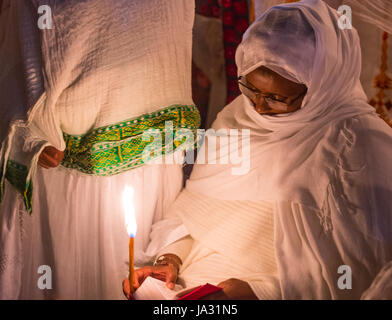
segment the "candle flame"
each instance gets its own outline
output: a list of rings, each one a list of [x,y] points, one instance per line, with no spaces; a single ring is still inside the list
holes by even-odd
[[[134,201],[134,189],[128,186],[124,189],[123,194],[123,203],[125,222],[127,230],[129,237],[133,237],[134,238],[136,236],[137,226],[135,214]]]

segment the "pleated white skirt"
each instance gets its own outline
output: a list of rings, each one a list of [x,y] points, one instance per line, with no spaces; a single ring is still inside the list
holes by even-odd
[[[110,177],[99,177],[82,175],[62,167],[48,170],[39,168],[34,179],[33,204],[33,212],[31,216],[25,212],[22,197],[7,183],[5,197],[0,207],[0,299],[123,299],[122,280],[127,277],[129,255],[128,245],[129,239],[126,231],[122,203],[122,193],[126,185],[134,188],[134,203],[138,230],[135,242],[135,264],[142,265],[152,257],[146,253],[152,224],[161,219],[164,211],[172,202],[180,191],[182,186],[182,165],[164,165],[152,164]],[[51,289],[39,289],[38,282],[41,276],[49,277],[48,273],[38,274],[39,266],[49,266],[51,270]]]

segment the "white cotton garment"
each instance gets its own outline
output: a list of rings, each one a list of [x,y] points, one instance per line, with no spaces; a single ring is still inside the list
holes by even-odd
[[[12,159],[30,166],[33,185],[33,211],[31,216],[25,212],[21,196],[6,180],[5,198],[0,205],[0,299],[123,299],[122,281],[128,274],[128,241],[122,204],[122,192],[126,186],[133,187],[135,211],[138,227],[135,243],[135,263],[139,266],[149,262],[160,247],[149,246],[152,225],[161,219],[165,210],[176,197],[183,185],[181,164],[161,165],[154,163],[110,177],[94,177],[61,167],[47,170],[36,166],[37,157],[44,146],[51,145],[60,150],[64,149],[63,132],[81,136],[93,129],[129,119],[175,104],[192,105],[191,82],[192,30],[194,15],[194,2],[187,0],[124,0],[50,1],[33,0],[29,1],[5,1],[7,8],[1,15],[16,22],[15,38],[0,35],[1,48],[6,49],[12,41],[15,59],[20,59],[16,66],[28,66],[29,73],[1,72],[0,83],[11,83],[8,97],[2,89],[0,96],[0,111],[15,121],[11,147],[1,149]],[[35,16],[39,5],[49,5],[52,10],[53,29],[38,30],[34,19],[23,20],[27,15]],[[52,290],[40,290],[36,284],[39,278],[38,267],[46,264],[52,268]],[[31,105],[26,105],[27,97],[19,94],[22,87],[17,81],[27,81],[26,92],[31,99]],[[179,227],[171,240],[181,238],[185,231]],[[39,50],[22,50],[18,44]],[[0,71],[8,71],[2,59]],[[5,24],[9,33],[14,25]]]
[[[382,31],[392,32],[392,26],[390,22],[392,19],[392,4],[390,0],[323,0],[329,5],[334,8],[339,8],[341,5],[344,10],[348,8],[342,6],[349,6],[351,10],[351,13],[345,12],[355,20],[358,18],[371,24],[378,27]],[[255,6],[256,16],[272,7],[283,3],[283,0],[255,0]]]
[[[47,92],[47,103],[51,102],[55,103],[56,114],[61,120],[62,130],[69,134],[83,134],[92,128],[106,126],[175,104],[192,104],[190,82],[191,54],[194,1],[175,0],[171,1],[154,0],[150,1],[137,0],[133,1],[88,0],[83,2],[74,1],[71,6],[68,2],[54,1],[53,13],[54,27],[53,32],[44,32],[42,41],[43,55],[46,62],[45,73],[50,91]]]
[[[126,229],[122,197],[124,186],[132,187],[134,194],[133,202],[138,229],[135,241],[135,264],[139,267],[153,258],[145,251],[150,241],[151,226],[160,220],[168,206],[174,201],[182,186],[182,169],[180,165],[149,165],[112,177],[83,177],[74,173],[69,169],[59,168],[47,170],[40,167],[33,181],[34,189],[33,214],[29,215],[25,211],[22,197],[7,183],[7,190],[4,201],[0,204],[1,222],[0,299],[123,299],[122,282],[128,275],[129,250],[128,245],[129,239]],[[37,284],[41,275],[38,271],[40,266],[47,266],[51,268],[52,290],[41,290]]]
[[[359,80],[361,69],[360,43],[355,29],[341,30],[338,26],[338,13],[320,0],[306,0],[273,7],[255,21],[246,32],[236,55],[239,74],[243,76],[260,66],[270,68],[284,77],[306,85],[308,89],[300,110],[285,115],[269,116],[258,114],[245,96],[241,95],[219,114],[212,128],[221,132],[210,132],[199,154],[206,148],[209,139],[230,135],[227,129],[250,129],[250,152],[243,155],[243,160],[249,160],[249,170],[242,174],[234,174],[232,169],[238,167],[238,163],[219,164],[220,158],[229,152],[236,154],[241,150],[241,131],[236,143],[221,138],[217,150],[208,154],[218,164],[196,164],[186,186],[186,192],[201,194],[222,202],[243,201],[268,201],[274,204],[274,247],[278,272],[277,288],[281,293],[282,299],[359,299],[370,286],[382,268],[392,260],[392,138],[392,130],[368,104]],[[223,216],[217,221],[212,207],[208,212],[208,220],[215,223],[206,224],[207,218],[196,209],[185,214],[183,210],[176,210],[183,222],[192,221],[192,235],[198,241],[228,222]],[[339,283],[341,265],[351,269],[351,290]],[[252,260],[249,265],[262,268],[258,251],[250,248],[246,258]],[[218,240],[204,243],[222,254]],[[248,241],[262,242],[262,231]],[[195,209],[204,203],[196,199],[192,205]],[[241,264],[243,257],[239,252],[237,259]],[[386,288],[381,283],[374,288]],[[231,227],[237,229],[237,223]]]
[[[390,33],[392,32],[392,27],[391,23],[392,15],[392,5],[391,1],[387,0],[366,0],[362,1],[348,0],[341,3],[343,5],[348,5],[351,9],[355,20],[356,16],[357,17],[364,21],[376,26],[381,30]]]
[[[194,1],[178,0],[169,1],[157,0],[146,1],[140,0],[133,1],[123,0],[114,2],[109,0],[65,1],[52,0],[48,1],[34,0],[27,2],[11,1],[7,0],[4,4],[5,9],[2,15],[4,29],[1,31],[0,56],[5,56],[4,67],[0,69],[0,82],[4,85],[0,92],[0,112],[5,115],[0,121],[1,131],[0,142],[4,140],[8,131],[10,140],[14,134],[23,136],[23,140],[33,140],[35,145],[22,148],[2,148],[13,160],[29,162],[34,173],[35,161],[28,151],[44,141],[60,150],[65,148],[63,132],[73,135],[82,135],[95,128],[110,125],[176,104],[193,105],[191,89],[192,30],[194,19]],[[36,20],[30,18],[36,15],[38,8],[44,5],[51,7],[52,29],[38,29]],[[32,123],[34,127],[28,135],[22,128]]]
[[[178,255],[183,263],[179,271],[179,282],[183,287],[190,288],[208,283],[217,285],[221,282],[231,278],[235,278],[247,282],[259,299],[281,299],[281,294],[277,272],[277,267],[274,246],[274,204],[266,201],[226,201],[217,199],[195,192],[190,192],[184,189],[167,212],[168,215],[179,216],[190,235],[169,245],[159,251],[158,256],[169,253]],[[163,224],[165,220],[158,223]]]

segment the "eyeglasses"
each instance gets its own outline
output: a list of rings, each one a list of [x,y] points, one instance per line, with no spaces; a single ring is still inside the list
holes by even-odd
[[[286,102],[287,98],[283,100],[280,100],[275,98],[271,95],[263,95],[259,90],[251,88],[242,82],[243,77],[242,76],[237,79],[241,92],[246,96],[256,105],[260,98],[261,97],[263,97],[266,104],[272,109],[278,110],[281,111],[287,111],[290,106],[301,97],[306,94],[307,90],[306,88],[300,95],[299,95],[288,103]]]

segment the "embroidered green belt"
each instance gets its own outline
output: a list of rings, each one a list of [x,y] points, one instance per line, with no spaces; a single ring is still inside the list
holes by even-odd
[[[28,212],[31,212],[32,208],[32,199],[33,187],[31,181],[27,181],[28,171],[28,167],[24,165],[18,163],[12,160],[8,160],[7,165],[5,177],[16,190],[20,192],[24,199],[25,206]],[[0,182],[1,180],[0,189],[0,203],[4,192],[4,182],[2,178],[2,172],[0,172]]]
[[[197,144],[197,136],[196,131],[200,125],[200,115],[196,106],[174,105],[136,118],[105,127],[96,129],[86,135],[78,136],[63,133],[66,145],[65,156],[61,165],[90,175],[107,176],[113,175],[139,167],[149,161],[164,155],[170,154],[179,148],[186,149],[194,148]],[[28,168],[9,159],[5,177],[24,197],[27,210],[31,212],[32,183],[26,181],[28,173]],[[193,135],[192,139],[184,134],[184,130]],[[145,152],[147,146],[149,152]],[[0,188],[4,189],[3,183]]]
[[[182,106],[176,105],[159,111],[103,128],[99,128],[83,136],[75,136],[64,134],[66,145],[65,155],[62,165],[65,167],[75,169],[86,174],[102,176],[108,176],[113,175],[138,167],[155,158],[173,151],[185,142],[186,138],[181,135],[181,129],[188,129],[192,131],[195,137],[197,128],[200,126],[200,116],[196,106]],[[148,156],[144,152],[146,147],[153,143],[158,148]],[[143,135],[147,130],[155,129],[156,134]],[[166,126],[171,121],[173,130],[167,130]],[[157,133],[159,134],[159,145],[156,145]],[[166,145],[168,140],[171,145]],[[193,145],[188,147],[194,147],[194,142]]]

